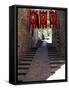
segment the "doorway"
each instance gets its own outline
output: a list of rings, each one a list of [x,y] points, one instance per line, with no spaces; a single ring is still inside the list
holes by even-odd
[[[52,43],[52,28],[48,27],[47,28],[41,29],[42,28],[38,29],[38,36],[42,41],[46,41],[48,43]]]

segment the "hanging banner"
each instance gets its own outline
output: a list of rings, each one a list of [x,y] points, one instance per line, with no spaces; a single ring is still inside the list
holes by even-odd
[[[47,11],[40,11],[40,28],[43,28],[47,26]]]
[[[37,11],[31,10],[30,11],[30,25],[32,28],[36,28],[37,26]]]
[[[57,15],[56,11],[50,11],[49,15],[50,13],[50,26],[53,25],[53,27],[57,25]]]

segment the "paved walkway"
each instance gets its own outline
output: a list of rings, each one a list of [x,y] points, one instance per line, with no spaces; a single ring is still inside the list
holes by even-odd
[[[24,81],[37,81],[38,79],[38,81],[42,80],[46,80],[50,75],[51,71],[50,70],[49,60],[47,47],[46,43],[47,45],[46,41],[43,41],[42,46],[38,48],[38,49],[32,61],[32,63],[30,67],[29,71],[28,71]]]

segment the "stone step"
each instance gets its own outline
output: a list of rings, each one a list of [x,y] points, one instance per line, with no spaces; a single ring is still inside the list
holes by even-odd
[[[65,58],[61,57],[56,56],[58,57],[54,56],[52,57],[48,57],[51,59],[55,59],[59,60],[57,59],[61,60],[65,60]]]
[[[29,51],[25,52],[25,54],[28,53],[36,53],[36,51]]]
[[[18,62],[18,64],[23,63],[32,63],[32,61],[25,61],[27,60]]]
[[[18,68],[29,68],[31,66],[29,65],[18,65]]]
[[[28,69],[20,69],[22,70],[18,69],[18,73],[27,73],[28,71]]]
[[[49,54],[51,52],[56,52],[57,54],[57,51],[55,50],[48,50]]]
[[[49,53],[48,51],[48,55],[52,55],[50,56],[55,55],[57,56],[59,54],[55,52],[51,52]]]
[[[21,60],[18,62],[31,62],[33,61],[28,59],[28,61],[26,58],[25,60]]]
[[[21,61],[17,63],[20,65],[21,64],[28,64],[33,62],[29,61]]]
[[[31,63],[19,63],[19,65],[31,65]]]
[[[37,52],[27,52],[22,55],[32,55]]]
[[[50,66],[52,70],[52,68],[60,68],[60,66],[56,65],[52,65]]]
[[[23,75],[21,76],[28,74],[26,73],[18,73],[18,75]]]
[[[47,49],[49,50],[56,51],[56,49],[51,47],[49,48]]]
[[[49,57],[53,57],[60,58],[64,58],[64,57],[56,55],[49,55]]]
[[[53,61],[55,60],[51,60],[50,63],[55,63],[53,62],[59,63],[57,62],[64,63],[64,60],[55,61],[57,60]]]
[[[18,67],[18,70],[28,70],[30,68],[28,67]]]
[[[23,56],[23,58],[34,58],[31,56]]]
[[[26,52],[23,54],[30,54],[35,53],[37,52]]]
[[[51,58],[58,58],[62,59],[64,57],[54,56],[48,56]]]
[[[51,72],[51,74],[54,74],[56,72]]]
[[[52,53],[47,55],[52,56],[57,56],[56,52],[55,54]]]
[[[29,51],[24,52],[26,53],[37,52],[35,51],[37,50],[31,50]]]
[[[22,56],[34,56],[34,54],[25,54]]]
[[[48,55],[58,55],[58,53],[54,52],[48,52]]]
[[[59,67],[62,65],[58,64],[51,64],[50,62],[50,67],[52,68],[56,67],[54,68]]]
[[[50,64],[64,64],[64,62],[50,62]]]
[[[24,60],[32,60],[34,58],[20,58],[19,61]]]
[[[55,60],[53,59],[58,60],[64,60],[64,58],[56,57],[52,57],[49,59],[52,59]]]

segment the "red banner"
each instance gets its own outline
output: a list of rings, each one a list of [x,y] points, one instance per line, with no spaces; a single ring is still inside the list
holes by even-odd
[[[57,15],[56,11],[50,11],[50,26],[53,25],[53,27],[57,25]]]
[[[37,26],[37,12],[33,10],[30,10],[30,26],[32,26],[32,28],[36,28]]]
[[[40,27],[43,28],[47,26],[47,11],[40,11]]]

